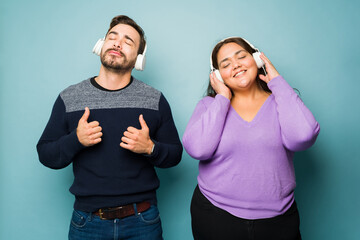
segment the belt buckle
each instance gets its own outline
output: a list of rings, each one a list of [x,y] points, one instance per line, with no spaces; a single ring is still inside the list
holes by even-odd
[[[105,213],[101,210],[103,209],[99,209],[98,212],[99,212],[99,216],[101,220],[107,220],[107,219],[103,217],[103,213]]]
[[[106,217],[106,215],[104,218],[104,214],[114,211],[120,210],[124,207],[121,206],[119,207],[118,207],[111,209],[100,209],[98,210],[100,219],[103,220],[111,220],[111,219]]]

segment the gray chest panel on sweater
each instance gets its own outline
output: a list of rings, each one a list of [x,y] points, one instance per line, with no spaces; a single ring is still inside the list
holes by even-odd
[[[159,110],[159,103],[161,92],[146,84],[134,78],[131,84],[125,88],[118,91],[104,91],[97,88],[92,85],[89,79],[69,87],[60,93],[60,95],[65,104],[66,112],[82,111],[85,107],[89,107],[91,109],[101,109],[124,108],[142,108],[154,110]]]

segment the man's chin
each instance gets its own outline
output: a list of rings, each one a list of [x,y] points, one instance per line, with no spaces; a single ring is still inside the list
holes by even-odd
[[[102,65],[107,69],[111,71],[121,72],[125,72],[130,71],[132,70],[135,64],[135,62],[132,63],[128,62],[124,59],[120,62],[118,58],[109,57],[111,58],[109,58],[105,56],[105,58],[102,58],[101,61]]]
[[[126,66],[125,66],[118,64],[114,64],[102,63],[102,64],[107,70],[117,72],[124,72],[131,71],[133,67],[128,65]]]

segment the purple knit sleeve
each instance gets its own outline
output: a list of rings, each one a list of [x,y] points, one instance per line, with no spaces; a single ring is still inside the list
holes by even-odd
[[[281,129],[282,140],[285,147],[291,151],[302,151],[313,145],[320,131],[320,126],[312,114],[289,84],[284,80],[282,76],[277,76],[268,83],[268,86],[274,95],[277,106],[277,110]]]
[[[206,97],[198,103],[190,120],[187,126],[184,134],[182,139],[184,148],[190,156],[196,159],[201,160],[207,160],[212,156],[216,149],[220,141],[226,117],[229,109],[230,104],[230,100],[221,95],[216,95],[216,98]]]

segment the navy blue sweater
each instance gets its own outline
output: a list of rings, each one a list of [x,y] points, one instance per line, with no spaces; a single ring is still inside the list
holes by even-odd
[[[174,123],[169,105],[162,93],[155,89],[132,77],[130,84],[121,90],[113,91],[107,91],[96,85],[94,79],[85,80],[62,91],[55,102],[49,121],[37,145],[40,162],[49,168],[58,169],[64,168],[72,163],[74,175],[74,181],[69,191],[76,196],[74,208],[83,211],[91,212],[104,207],[112,207],[146,200],[156,204],[156,190],[159,186],[159,180],[153,167],[166,168],[177,165],[181,159],[182,151],[182,146]],[[140,129],[139,117],[142,113],[150,131],[150,137],[155,144],[154,152],[150,155],[137,154],[120,147],[121,138],[126,129],[130,126]],[[78,122],[84,112],[85,107],[89,107],[90,111],[88,122],[99,121],[103,135],[100,143],[90,147],[84,147],[79,141],[76,134]]]

